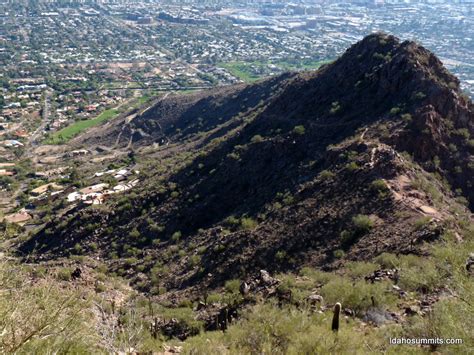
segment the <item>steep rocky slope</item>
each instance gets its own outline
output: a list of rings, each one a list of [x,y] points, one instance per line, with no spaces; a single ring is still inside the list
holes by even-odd
[[[351,47],[341,58],[315,72],[285,75],[248,86],[240,86],[187,96],[166,98],[131,120],[121,131],[122,144],[132,141],[137,149],[155,142],[161,144],[139,190],[98,208],[75,210],[56,218],[20,247],[20,254],[39,259],[52,259],[80,252],[95,255],[107,261],[111,269],[130,278],[139,290],[155,292],[164,286],[168,290],[221,285],[228,278],[246,279],[263,268],[273,271],[298,269],[306,265],[335,269],[348,260],[367,260],[386,251],[397,253],[424,253],[423,244],[438,239],[445,229],[460,230],[458,215],[470,216],[473,203],[474,106],[459,89],[459,83],[433,54],[413,42],[401,42],[392,36],[373,34]],[[102,136],[118,136],[118,126]]]

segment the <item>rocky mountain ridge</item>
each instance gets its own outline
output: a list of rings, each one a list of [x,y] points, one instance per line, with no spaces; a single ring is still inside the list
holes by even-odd
[[[341,58],[317,71],[276,77],[248,86],[240,86],[184,96],[164,98],[122,127],[119,144],[132,144],[137,153],[154,143],[162,146],[154,155],[156,166],[150,168],[139,191],[110,201],[99,209],[74,210],[56,218],[20,247],[21,254],[38,259],[55,259],[80,252],[97,256],[106,261],[111,269],[129,278],[139,291],[155,293],[160,286],[170,290],[198,290],[217,287],[232,278],[246,279],[263,268],[273,272],[295,270],[308,265],[325,269],[336,269],[349,260],[368,260],[383,253],[424,253],[424,244],[438,239],[448,227],[455,231],[461,227],[451,218],[462,213],[470,220],[474,197],[473,192],[474,106],[460,90],[459,83],[428,50],[412,42],[401,42],[393,36],[373,34],[351,47]],[[106,134],[101,130],[101,137],[118,136],[119,125]],[[92,134],[77,141],[92,142],[100,138]]]

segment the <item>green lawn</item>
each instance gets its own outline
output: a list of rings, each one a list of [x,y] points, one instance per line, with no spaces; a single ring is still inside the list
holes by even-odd
[[[289,70],[312,70],[317,69],[323,65],[332,62],[331,60],[325,60],[321,61],[312,61],[299,63],[297,64],[289,62],[283,61],[275,63],[276,65]]]
[[[61,144],[66,142],[88,128],[98,125],[101,123],[111,119],[118,115],[119,111],[116,109],[108,109],[95,118],[88,120],[78,121],[54,133],[44,141],[45,144]]]
[[[256,75],[251,72],[250,67],[253,63],[249,62],[231,62],[227,63],[221,63],[220,66],[227,70],[234,76],[246,82],[253,82],[259,79],[260,77]]]
[[[252,83],[266,75],[258,75],[253,71],[252,66],[262,69],[269,66],[271,64],[275,65],[284,71],[312,70],[317,69],[324,64],[332,62],[328,60],[323,61],[301,61],[303,62],[277,61],[273,62],[269,61],[264,61],[242,62],[243,61],[236,62],[220,63],[219,66],[229,71],[234,76],[245,82]]]

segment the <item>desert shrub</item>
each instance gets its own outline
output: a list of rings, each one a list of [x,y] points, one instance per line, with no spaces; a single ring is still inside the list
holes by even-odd
[[[401,108],[399,107],[394,107],[390,110],[390,114],[394,116],[399,114],[401,112]]]
[[[234,152],[230,153],[226,156],[234,160],[238,160],[236,161],[240,160],[240,155],[238,153]]]
[[[432,291],[444,283],[445,281],[444,277],[446,276],[444,272],[438,268],[432,258],[425,258],[414,255],[402,255],[400,258],[400,271],[399,284],[402,289],[426,292]]]
[[[179,231],[177,231],[172,234],[171,238],[173,242],[177,242],[181,239],[182,235],[183,234]]]
[[[2,334],[0,345],[0,353],[76,353],[99,352],[99,338],[94,332],[94,328],[87,325],[94,321],[91,313],[86,310],[90,305],[89,300],[73,291],[56,285],[52,279],[33,284],[28,282],[21,268],[3,262],[0,266],[0,284],[2,289],[9,289],[9,292],[2,292],[0,299],[0,327]]]
[[[468,129],[466,128],[461,128],[457,130],[456,129],[455,134],[458,136],[464,139],[464,140],[468,140],[470,138],[470,134]]]
[[[299,135],[304,135],[305,133],[305,127],[302,125],[298,125],[293,128],[293,133]]]
[[[364,234],[368,233],[373,227],[374,223],[369,216],[360,214],[358,215],[357,215],[352,218],[352,222],[354,226],[357,233]]]
[[[245,311],[241,318],[238,322],[231,325],[225,333],[219,332],[208,333],[189,339],[184,345],[184,353],[197,354],[322,354],[370,353],[374,347],[378,349],[387,340],[382,337],[370,337],[361,332],[353,331],[354,321],[348,320],[337,335],[330,330],[331,314],[327,313],[323,314],[313,313],[307,310],[299,310],[294,307],[278,307],[274,304],[267,303],[257,305]]]
[[[336,175],[332,172],[328,170],[324,170],[320,172],[318,176],[321,181],[325,181],[333,179],[335,176]]]
[[[137,228],[134,228],[131,232],[130,230],[129,237],[132,239],[138,239],[140,237],[140,233]]]
[[[206,300],[207,304],[220,303],[221,303],[222,297],[223,295],[220,293],[211,293],[207,295]]]
[[[98,244],[94,242],[92,242],[89,244],[89,248],[92,250],[90,251],[97,251],[98,247]]]
[[[81,245],[77,243],[74,245],[73,252],[74,254],[79,255],[83,254],[84,251]]]
[[[217,253],[221,253],[221,252],[225,251],[226,248],[225,245],[221,244],[216,245],[213,249],[213,251]]]
[[[263,137],[260,135],[256,135],[252,137],[251,140],[252,143],[259,143],[263,141]]]
[[[328,272],[325,272],[320,270],[307,267],[305,267],[301,269],[300,273],[301,275],[309,278],[315,282],[317,284],[324,284],[326,283],[332,278],[333,274]]]
[[[418,92],[414,93],[413,98],[416,100],[421,100],[425,98],[426,96],[426,94],[420,91],[421,92]]]
[[[231,227],[234,227],[239,225],[240,224],[240,220],[236,217],[231,215],[232,216],[227,217],[224,222],[225,222],[225,224]]]
[[[350,277],[353,278],[362,278],[372,273],[379,268],[379,265],[373,263],[365,262],[351,262],[353,261],[349,262],[345,265],[345,274]]]
[[[407,123],[411,123],[413,118],[412,119],[412,115],[408,113],[404,114],[402,114],[401,117],[403,120],[404,121]]]
[[[240,221],[240,225],[241,229],[246,230],[250,230],[255,228],[258,224],[256,221],[249,217],[242,217]]]
[[[467,354],[471,352],[474,347],[474,317],[470,316],[474,313],[474,308],[471,303],[454,298],[442,299],[433,306],[433,310],[425,317],[417,317],[413,319],[409,325],[405,327],[406,337],[425,338],[431,339],[438,338],[463,339],[462,344],[454,344],[433,346],[431,349],[442,353],[447,352],[455,354]]]
[[[286,205],[290,205],[294,203],[295,202],[295,198],[289,194],[287,193],[282,200],[283,204]]]
[[[427,226],[431,221],[432,218],[428,216],[425,216],[421,217],[414,222],[414,226],[415,230],[420,230]]]
[[[380,60],[385,59],[385,56],[381,53],[376,52],[373,54],[373,58],[376,59]]]
[[[167,319],[172,319],[172,318],[176,319],[181,322],[185,323],[195,334],[199,333],[202,329],[203,325],[203,321],[197,320],[193,311],[192,308],[188,307],[169,308],[162,306],[158,306],[156,313],[160,315],[160,317]]]
[[[389,190],[389,189],[386,183],[383,179],[379,179],[372,181],[370,185],[370,189],[375,192],[378,193],[379,197],[383,197],[386,196],[386,195]]]
[[[302,306],[306,304],[308,296],[313,292],[316,280],[310,277],[306,278],[300,278],[293,274],[280,274],[276,276],[281,282],[279,286],[278,285],[278,290],[283,291],[291,291],[291,304]]]
[[[225,288],[226,292],[233,293],[238,293],[239,291],[240,284],[240,280],[236,279],[234,279],[226,281],[224,288]]]
[[[124,259],[124,264],[128,267],[130,267],[138,262],[138,259],[134,257],[131,257]]]
[[[152,233],[163,233],[165,231],[165,227],[164,227],[152,222],[148,227]]]
[[[280,263],[285,261],[287,257],[287,255],[286,251],[282,250],[276,252],[275,257],[276,261]]]
[[[342,243],[347,244],[353,242],[355,238],[355,233],[352,232],[347,230],[343,230],[340,234],[341,239]]]
[[[191,266],[193,267],[199,265],[201,261],[201,257],[198,255],[192,255],[189,260],[190,267]]]
[[[350,162],[345,165],[345,167],[349,172],[353,172],[359,169],[360,169],[360,167],[358,163],[354,161]]]
[[[70,281],[71,279],[72,269],[70,268],[60,268],[57,273],[57,277],[59,280],[66,281]]]
[[[411,181],[410,185],[415,189],[420,190],[424,192],[430,196],[436,203],[439,203],[443,201],[442,195],[437,187],[431,182],[427,179],[420,175],[415,178],[415,179]]]
[[[280,210],[283,206],[280,202],[276,202],[272,204],[273,209],[278,210]]]
[[[96,293],[101,293],[106,291],[107,289],[105,285],[101,282],[97,282],[99,283],[96,283],[94,288]]]
[[[383,253],[374,258],[374,262],[380,265],[381,267],[386,268],[395,268],[399,267],[400,263],[400,261],[397,255],[392,254],[388,253]]]
[[[385,282],[373,283],[375,284],[368,283],[364,280],[354,282],[347,278],[340,277],[335,275],[330,281],[321,288],[321,294],[327,303],[333,304],[340,301],[344,306],[354,310],[358,314],[360,315],[372,306],[372,296],[376,304],[385,305],[394,304],[396,301],[396,297],[388,291],[390,290],[390,284]]]

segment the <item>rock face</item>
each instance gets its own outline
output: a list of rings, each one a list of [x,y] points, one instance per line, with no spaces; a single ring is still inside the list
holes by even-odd
[[[55,220],[19,248],[21,253],[52,258],[70,253],[78,243],[87,251],[89,243],[94,242],[105,261],[116,255],[126,257],[129,250],[136,250],[138,262],[126,273],[147,292],[154,286],[137,276],[135,265],[150,276],[153,266],[152,260],[160,260],[169,270],[160,275],[167,289],[222,285],[227,279],[238,278],[250,281],[242,292],[252,292],[252,279],[258,279],[268,286],[272,282],[261,269],[273,272],[297,269],[305,265],[335,268],[348,259],[356,260],[369,259],[385,251],[404,253],[419,251],[424,243],[436,240],[443,233],[443,220],[449,219],[455,209],[468,213],[462,203],[474,207],[473,155],[474,113],[472,102],[462,94],[458,82],[434,55],[420,45],[382,34],[373,34],[352,46],[341,58],[317,71],[283,75],[251,85],[219,89],[182,98],[168,97],[130,122],[130,131],[142,132],[142,138],[136,137],[134,146],[164,142],[173,144],[173,148],[156,153],[159,167],[151,168],[136,195],[130,195],[127,201],[110,202],[103,210],[71,211],[66,225]],[[109,262],[117,270],[122,267],[121,260]],[[129,232],[136,229],[141,238],[132,239]],[[122,140],[131,141],[124,129]],[[185,250],[185,256],[177,255],[176,249]],[[94,234],[88,233],[88,225],[94,226]]]

